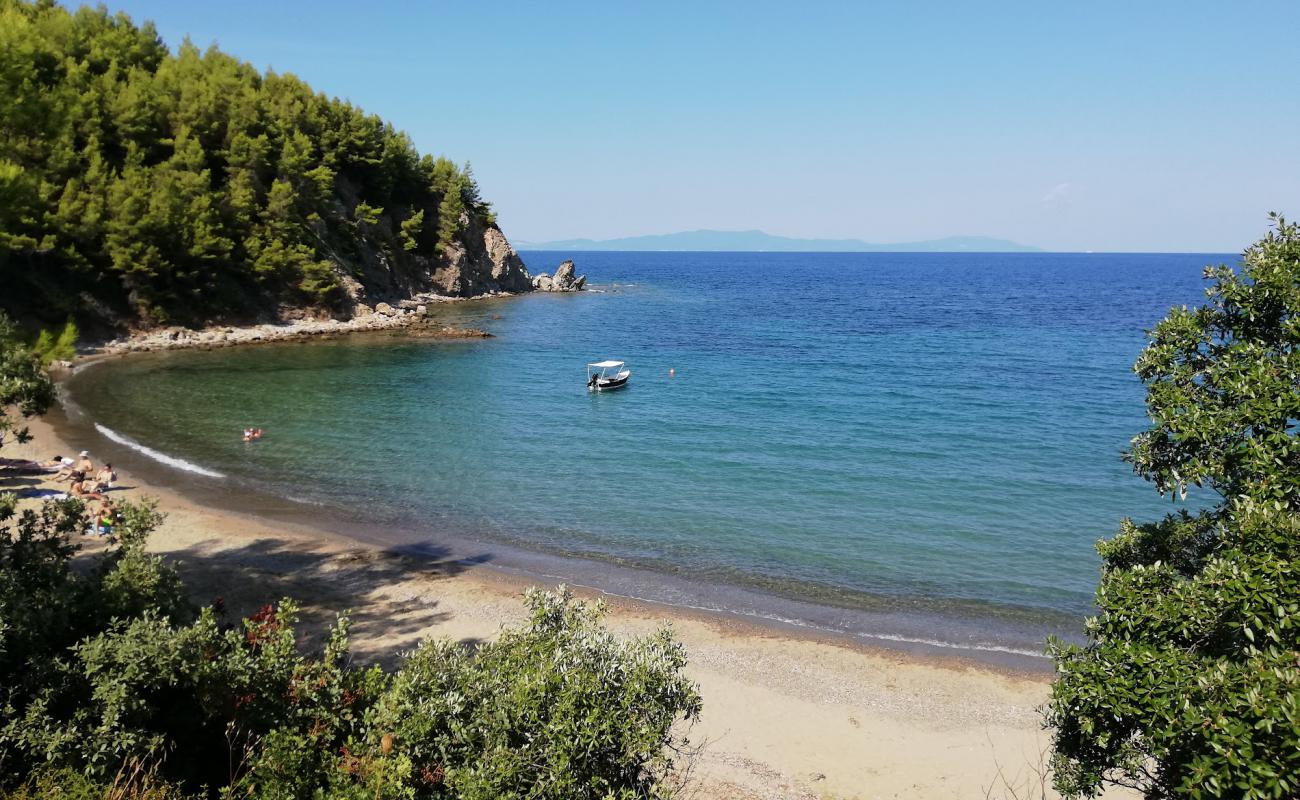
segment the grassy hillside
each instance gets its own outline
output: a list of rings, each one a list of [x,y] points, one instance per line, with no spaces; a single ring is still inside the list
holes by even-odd
[[[213,47],[202,53],[187,41],[172,55],[152,26],[88,7],[72,12],[48,2],[0,0],[0,306],[32,322],[61,321],[70,315],[90,325],[114,327],[255,319],[304,310],[347,314],[355,302],[394,298],[430,288],[459,294],[528,288],[523,266],[497,230],[490,206],[481,199],[468,167],[418,153],[406,135],[349,103],[327,97],[290,74],[263,73]]]

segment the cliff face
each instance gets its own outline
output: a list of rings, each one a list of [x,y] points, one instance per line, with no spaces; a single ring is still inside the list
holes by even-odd
[[[495,292],[526,292],[532,290],[532,282],[525,265],[499,228],[464,215],[460,218],[465,229],[462,239],[444,248],[444,263],[432,272],[431,281],[437,292],[458,296],[469,296]]]
[[[347,256],[333,259],[334,270],[348,297],[344,310],[355,311],[358,306],[373,306],[382,302],[393,304],[425,294],[471,297],[488,294],[529,292],[533,289],[532,280],[524,264],[499,227],[477,216],[466,213],[460,216],[460,231],[454,240],[440,249],[430,247],[429,252],[437,256],[402,252],[380,245],[381,231],[376,231],[377,237],[368,237]],[[281,309],[292,317],[294,309]]]

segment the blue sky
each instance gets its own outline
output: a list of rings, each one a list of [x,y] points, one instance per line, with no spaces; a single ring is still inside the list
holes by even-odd
[[[323,92],[348,99],[407,131],[421,150],[471,163],[508,236],[517,239],[605,238],[699,228],[750,229],[791,236],[903,241],[954,235],[990,235],[1059,250],[1238,251],[1263,232],[1270,209],[1300,217],[1300,105],[1295,87],[1300,54],[1294,11],[1282,3],[1228,2],[1022,3],[644,3],[245,2],[204,3],[110,0],[109,7],[153,22],[173,48],[186,34],[201,47],[212,43],[260,67],[295,73]]]

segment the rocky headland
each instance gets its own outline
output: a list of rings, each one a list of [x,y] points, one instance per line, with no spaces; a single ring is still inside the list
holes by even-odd
[[[139,329],[80,349],[84,355],[98,356],[185,349],[205,349],[330,337],[359,333],[386,332],[421,338],[465,339],[493,337],[491,333],[475,328],[461,328],[438,321],[435,308],[445,303],[478,298],[509,296],[533,291],[574,292],[584,289],[587,275],[576,276],[573,260],[561,262],[553,277],[545,274],[530,276],[525,265],[498,228],[485,225],[475,232],[474,247],[458,246],[450,249],[449,257],[415,281],[376,280],[348,287],[352,304],[346,314],[323,318],[303,315],[301,311],[287,310],[284,317],[246,325],[214,324],[200,327],[168,326]]]

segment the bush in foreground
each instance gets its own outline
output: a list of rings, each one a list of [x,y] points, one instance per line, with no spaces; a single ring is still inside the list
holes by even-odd
[[[1213,488],[1221,502],[1197,516],[1183,513],[1144,526],[1125,521],[1118,536],[1099,545],[1104,571],[1097,594],[1098,616],[1089,622],[1086,647],[1053,645],[1058,673],[1046,719],[1054,731],[1056,788],[1068,796],[1097,796],[1108,783],[1132,787],[1148,798],[1290,798],[1300,796],[1300,437],[1300,228],[1277,217],[1275,230],[1246,252],[1241,272],[1223,266],[1207,269],[1209,303],[1195,310],[1175,309],[1153,331],[1135,369],[1147,386],[1152,428],[1135,438],[1130,460],[1162,492],[1185,492],[1189,484]]]
[[[339,619],[319,653],[303,653],[297,644],[297,607],[288,599],[237,622],[226,622],[219,608],[194,609],[187,605],[175,570],[143,548],[159,517],[151,507],[130,506],[120,541],[89,570],[73,570],[71,535],[82,526],[82,507],[74,500],[27,511],[0,531],[0,787],[21,798],[58,792],[68,797],[126,796],[168,798],[186,795],[270,798],[646,798],[669,796],[665,781],[684,742],[675,727],[699,714],[700,696],[682,674],[686,655],[666,630],[648,638],[620,641],[600,625],[601,608],[576,601],[568,593],[528,592],[529,622],[474,650],[445,641],[425,641],[395,672],[350,663],[346,618]]]

